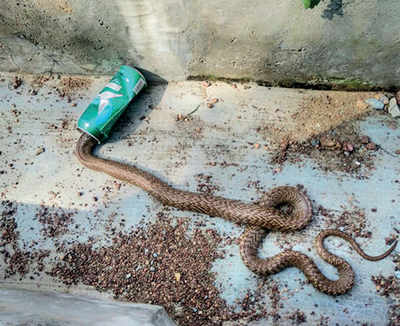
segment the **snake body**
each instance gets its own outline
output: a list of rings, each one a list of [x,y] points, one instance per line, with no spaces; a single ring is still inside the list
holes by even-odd
[[[347,240],[362,257],[369,260],[379,260],[385,258],[394,250],[396,243],[383,254],[375,257],[366,255],[352,238],[339,230],[324,230],[317,237],[315,243],[318,253],[323,259],[337,268],[339,276],[338,280],[333,281],[325,277],[313,261],[308,256],[293,250],[285,250],[275,256],[265,259],[260,259],[257,254],[258,248],[267,231],[270,230],[286,232],[300,230],[310,223],[312,216],[312,208],[308,197],[294,187],[285,186],[275,188],[266,195],[264,199],[257,203],[252,204],[226,198],[176,189],[153,175],[134,166],[94,156],[92,152],[97,143],[95,139],[83,133],[77,142],[75,152],[77,157],[82,164],[90,169],[102,172],[141,188],[165,205],[172,206],[179,209],[202,213],[212,216],[217,216],[236,223],[247,225],[240,243],[240,251],[242,259],[247,267],[255,273],[262,275],[274,274],[288,267],[296,267],[301,270],[313,286],[322,292],[332,295],[337,295],[345,293],[351,289],[354,283],[354,273],[351,267],[345,260],[330,253],[324,248],[323,241],[327,236],[336,236]],[[277,207],[282,204],[288,204],[293,208],[289,216],[281,212]]]

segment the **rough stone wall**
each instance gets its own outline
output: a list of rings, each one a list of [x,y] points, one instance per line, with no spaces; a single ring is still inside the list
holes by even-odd
[[[100,74],[111,73],[122,63],[135,65],[152,73],[150,79],[181,80],[192,77],[247,79],[281,84],[302,83],[324,83],[348,85],[356,88],[365,84],[385,87],[400,86],[400,2],[396,0],[323,0],[313,9],[305,10],[301,0],[254,0],[250,2],[239,0],[192,1],[176,0],[151,1],[147,0],[20,0],[13,1],[0,0],[0,70],[12,71],[39,72],[49,71],[67,73]]]

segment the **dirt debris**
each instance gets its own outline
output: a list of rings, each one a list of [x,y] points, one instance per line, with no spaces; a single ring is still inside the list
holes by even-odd
[[[16,241],[18,237],[17,224],[14,217],[17,212],[17,205],[11,201],[5,200],[1,201],[2,213],[1,212],[0,229],[1,230],[0,237],[1,241],[0,243],[0,247],[5,247],[8,243],[8,245],[12,245],[13,249],[16,249]]]
[[[390,305],[388,313],[389,317],[389,326],[395,326],[400,325],[400,273],[400,254],[395,254],[397,255],[393,255],[393,262],[395,265],[395,271],[396,275],[391,275],[387,277],[380,275],[372,276],[371,279],[375,283],[376,287],[376,291],[382,296],[386,297],[390,301]]]
[[[204,194],[212,195],[220,190],[220,187],[214,184],[213,183],[213,178],[211,175],[207,175],[203,173],[202,173],[195,175],[195,178],[198,183],[197,187],[197,191],[201,193],[206,193]]]
[[[41,232],[44,237],[57,237],[68,232],[70,225],[74,223],[73,216],[78,212],[72,211],[67,212],[60,208],[56,207],[52,207],[41,205],[37,212],[36,212],[35,216],[42,225],[43,226]]]
[[[260,319],[267,315],[265,304],[260,300],[253,299],[251,294],[247,295],[241,303],[241,312],[236,312],[220,298],[219,290],[214,286],[215,276],[210,272],[212,261],[222,257],[216,250],[221,242],[221,237],[212,229],[202,230],[198,229],[194,230],[192,235],[188,236],[188,223],[183,219],[176,219],[172,220],[161,212],[154,224],[147,223],[128,233],[119,233],[112,241],[111,246],[94,249],[92,244],[76,244],[69,248],[62,246],[58,248],[60,254],[59,259],[48,273],[68,285],[80,283],[96,287],[100,291],[111,290],[116,298],[129,301],[162,305],[179,325],[222,325],[223,321],[244,319],[248,321]]]
[[[295,110],[286,110],[278,107],[275,111],[276,117],[274,121],[264,122],[257,128],[260,134],[271,140],[271,144],[279,146],[282,139],[288,138],[290,142],[299,143],[305,142],[311,138],[315,137],[337,127],[345,122],[357,119],[373,111],[366,105],[357,105],[363,103],[366,98],[372,97],[375,93],[333,92],[320,92],[310,92],[304,93],[302,101]],[[305,92],[300,89],[299,92]]]
[[[45,152],[45,148],[42,146],[40,147],[36,150],[35,155],[37,156]]]
[[[350,235],[353,237],[366,238],[371,238],[372,232],[367,229],[367,220],[365,211],[363,209],[355,207],[350,210],[346,209],[340,214],[333,210],[329,210],[320,205],[317,209],[317,215],[322,216],[322,220],[326,228],[337,228]]]
[[[349,121],[341,125],[334,129],[330,130],[301,143],[289,140],[288,138],[283,139],[279,149],[271,159],[271,163],[281,165],[281,166],[287,161],[291,163],[296,163],[301,162],[306,158],[314,161],[323,170],[327,172],[343,172],[355,177],[366,177],[366,172],[374,168],[374,160],[376,152],[381,147],[372,141],[368,136],[361,134],[358,127],[354,121]]]
[[[35,267],[34,275],[39,275],[39,272],[44,270],[45,262],[44,264],[44,259],[49,256],[49,251],[43,250],[38,250],[31,252],[20,247],[18,243],[19,233],[17,230],[17,225],[15,218],[18,208],[16,204],[10,201],[6,200],[1,202],[0,208],[2,208],[0,224],[0,228],[2,231],[0,234],[0,257],[2,257],[5,264],[4,275],[3,277],[6,279],[17,274],[20,280],[33,270],[30,266],[34,265]],[[32,275],[29,278],[34,279]]]
[[[289,319],[292,320],[294,325],[299,325],[303,323],[306,323],[307,319],[305,313],[301,311],[298,308],[296,311],[288,316]]]
[[[60,96],[63,97],[67,96],[69,98],[77,93],[77,91],[81,90],[82,89],[88,89],[92,83],[92,81],[90,78],[73,76],[74,77],[71,76],[67,77],[61,77],[61,79],[59,83],[59,85],[56,89]]]
[[[364,102],[365,98],[374,97],[375,93],[320,92],[316,93],[304,93],[303,101],[295,111],[277,107],[275,111],[276,116],[274,121],[263,122],[255,129],[259,135],[269,142],[268,147],[274,155],[270,163],[281,165],[287,160],[293,163],[301,162],[306,158],[313,159],[322,170],[342,172],[358,177],[364,177],[374,166],[374,152],[380,150],[381,146],[359,131],[359,121],[373,114],[380,114],[370,109],[367,105],[358,105]],[[281,171],[283,167],[277,168],[277,172]]]
[[[209,108],[213,108],[214,106],[219,100],[218,98],[210,98],[212,99],[208,99],[207,102],[207,107]]]
[[[375,284],[377,293],[384,297],[388,299],[390,303],[388,314],[389,320],[389,326],[396,326],[400,325],[400,279],[397,277],[399,276],[391,275],[387,277],[380,275],[370,277]],[[400,268],[400,255],[398,254],[393,257],[393,261],[396,265],[395,269],[399,274]]]
[[[55,78],[54,75],[47,75],[41,74],[43,75],[34,76],[36,77],[32,80],[32,84],[36,90],[37,89],[43,87],[49,81]]]
[[[94,287],[100,291],[110,291],[120,300],[162,305],[179,325],[221,325],[226,321],[243,321],[248,322],[268,317],[267,305],[262,298],[264,290],[250,292],[234,306],[229,306],[221,297],[220,290],[215,284],[215,275],[210,272],[212,263],[223,256],[223,252],[216,250],[222,243],[222,239],[214,229],[204,229],[188,230],[188,219],[178,219],[159,212],[156,223],[146,223],[129,232],[114,232],[111,246],[99,246],[92,238],[86,243],[55,241],[56,253],[50,257],[50,251],[19,248],[17,226],[14,217],[18,209],[17,205],[9,201],[2,201],[1,224],[3,230],[0,240],[0,254],[5,264],[4,278],[16,276],[21,280],[26,276],[32,280],[44,273],[56,278],[69,286],[80,283]],[[36,216],[44,225],[42,231],[43,239],[57,238],[73,221],[60,209],[41,207]]]
[[[12,86],[14,89],[18,89],[23,83],[23,81],[21,77],[17,76],[15,76],[13,80]]]
[[[386,277],[384,277],[381,275],[377,276],[372,276],[371,280],[375,283],[377,292],[381,295],[387,297],[391,295],[398,296],[400,296],[400,283],[398,279],[393,275]]]
[[[275,323],[281,319],[281,315],[279,313],[281,302],[280,304],[281,298],[281,292],[277,283],[273,281],[268,281],[268,280],[265,282],[271,282],[270,286],[266,289],[268,289],[267,293],[271,301],[271,309],[270,313],[269,313],[272,318],[272,319]],[[262,287],[261,283],[258,287],[260,290]]]

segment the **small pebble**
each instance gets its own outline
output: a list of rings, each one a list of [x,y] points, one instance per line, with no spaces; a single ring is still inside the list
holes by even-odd
[[[368,98],[370,99],[366,99],[365,102],[373,108],[377,110],[382,110],[384,107],[384,103],[383,103],[380,101],[374,98]]]
[[[345,143],[343,146],[344,150],[348,152],[352,152],[354,150],[354,146],[353,145],[349,143]]]
[[[371,142],[367,144],[366,147],[368,150],[376,150],[377,147],[375,143]]]
[[[395,151],[395,154],[400,155],[400,149],[399,149]]]
[[[319,145],[320,143],[321,142],[317,139],[312,139],[311,141],[311,145],[315,147]]]
[[[20,87],[22,85],[23,81],[20,77],[16,76],[14,79],[13,84],[13,88],[16,89]]]
[[[45,153],[45,148],[43,147],[39,147],[36,152],[36,156],[37,156],[43,153],[44,151]]]
[[[329,138],[323,137],[320,140],[321,146],[326,147],[334,147],[336,144],[337,143],[333,140]]]
[[[369,137],[367,136],[362,136],[361,139],[361,143],[364,144],[368,144],[369,142]]]
[[[397,104],[400,105],[400,90],[398,90],[395,96],[397,101]]]
[[[211,103],[207,103],[207,107],[209,108],[213,108],[215,106]]]
[[[379,100],[381,102],[385,104],[385,105],[389,104],[389,98],[386,96],[384,95],[380,97]]]
[[[400,117],[400,109],[396,101],[396,98],[392,98],[389,103],[388,111],[390,115],[394,118]]]

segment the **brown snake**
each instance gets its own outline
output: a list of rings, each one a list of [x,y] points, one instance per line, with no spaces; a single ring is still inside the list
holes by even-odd
[[[313,261],[303,253],[292,250],[285,250],[275,256],[265,259],[258,258],[257,252],[261,241],[268,230],[289,231],[301,230],[311,222],[312,212],[311,204],[308,198],[294,187],[287,186],[274,188],[271,192],[267,194],[264,200],[257,204],[251,204],[225,198],[175,189],[151,174],[135,167],[110,160],[96,157],[91,153],[98,141],[86,134],[82,134],[76,146],[76,154],[80,162],[88,168],[106,173],[118,179],[125,181],[141,188],[164,204],[183,210],[193,211],[223,218],[247,226],[240,243],[240,252],[245,265],[253,272],[263,275],[273,274],[291,266],[299,268],[315,288],[329,295],[336,295],[343,294],[350,290],[354,283],[354,273],[350,265],[343,259],[330,253],[324,248],[323,241],[327,236],[336,236],[348,241],[357,252],[365,259],[375,261],[382,259],[389,255],[395,248],[397,241],[383,254],[373,257],[365,254],[350,236],[338,230],[324,230],[316,237],[315,244],[319,255],[327,262],[337,268],[339,276],[338,280],[333,281],[325,277]],[[282,204],[289,204],[292,208],[291,214],[287,216],[276,207]]]

